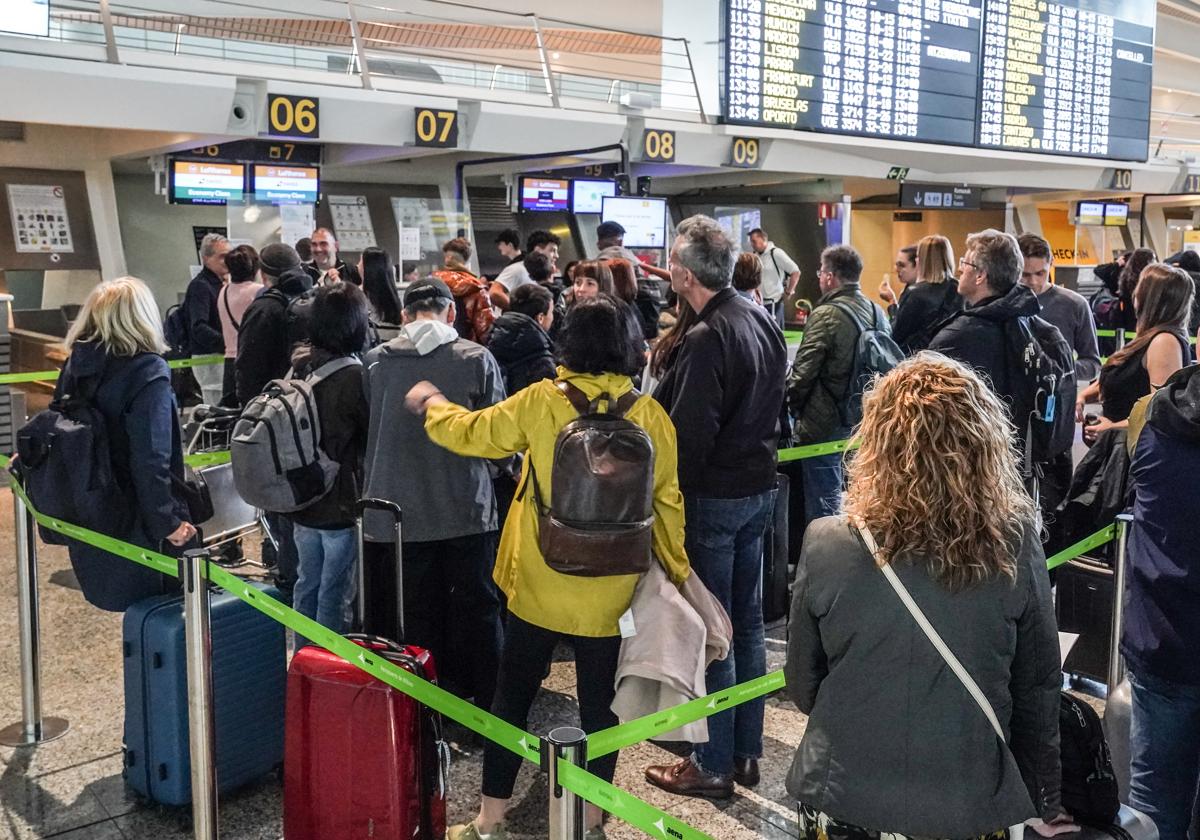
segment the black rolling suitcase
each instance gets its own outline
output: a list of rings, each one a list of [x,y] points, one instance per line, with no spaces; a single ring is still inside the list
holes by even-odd
[[[1066,673],[1084,677],[1104,683],[1108,678],[1111,625],[1114,606],[1114,571],[1107,562],[1084,556],[1068,562],[1057,568],[1056,591],[1056,613],[1059,631],[1078,634],[1079,638],[1068,655],[1063,668]]]
[[[789,514],[790,480],[787,475],[777,474],[777,491],[772,518],[763,539],[762,609],[764,621],[771,622],[787,616],[789,609],[789,565],[790,555]]]
[[[359,632],[395,641],[403,641],[402,621],[403,615],[403,584],[398,575],[402,560],[402,511],[398,504],[383,499],[363,499],[358,503],[357,540],[359,553],[358,604],[357,621]],[[387,543],[368,542],[365,538],[364,520],[370,510],[382,512],[392,518],[393,540]]]

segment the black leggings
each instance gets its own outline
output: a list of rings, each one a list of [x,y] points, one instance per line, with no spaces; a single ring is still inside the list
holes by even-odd
[[[589,734],[617,725],[618,719],[610,708],[615,692],[614,684],[621,642],[620,636],[593,638],[562,634],[533,625],[510,613],[507,618],[503,651],[492,711],[499,718],[523,730],[527,725],[528,715],[558,641],[568,642],[574,646],[577,676],[577,688],[582,729]],[[482,791],[485,796],[501,799],[511,798],[522,758],[506,748],[489,741],[485,744]],[[588,771],[611,783],[615,772],[618,754],[614,752],[588,764]]]

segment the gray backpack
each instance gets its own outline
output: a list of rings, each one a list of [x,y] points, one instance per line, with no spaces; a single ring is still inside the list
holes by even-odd
[[[273,380],[247,404],[233,429],[230,450],[235,487],[246,503],[268,512],[283,513],[298,511],[317,501],[331,490],[340,466],[329,459],[320,447],[321,427],[313,391],[318,382],[343,368],[361,364],[356,357],[343,357],[326,363],[303,380],[289,378]]]

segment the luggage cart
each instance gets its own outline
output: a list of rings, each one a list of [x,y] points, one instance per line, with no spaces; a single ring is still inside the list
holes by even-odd
[[[265,538],[275,542],[263,520],[262,512],[243,501],[234,486],[232,464],[228,463],[187,468],[190,477],[207,488],[213,504],[214,516],[202,523],[193,523],[201,531],[203,546],[214,548],[214,559],[223,566],[249,565],[262,569],[268,568],[262,562],[245,559],[241,549],[242,539],[261,530]],[[206,405],[195,406],[184,431],[187,455],[228,450],[234,426],[241,413],[241,409]]]

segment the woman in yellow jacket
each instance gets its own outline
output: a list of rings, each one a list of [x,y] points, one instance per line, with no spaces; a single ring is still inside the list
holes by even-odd
[[[581,726],[589,734],[617,724],[617,717],[610,711],[621,639],[618,621],[631,603],[638,575],[587,577],[560,574],[548,567],[539,550],[537,512],[533,492],[526,492],[513,502],[503,529],[494,578],[508,598],[509,618],[492,713],[522,729],[558,641],[574,645]],[[433,441],[461,455],[492,458],[527,452],[524,474],[533,466],[538,476],[550,477],[556,439],[561,429],[579,415],[552,380],[542,380],[489,408],[473,412],[447,401],[430,382],[418,383],[407,396],[410,409],[425,414],[425,429]],[[630,377],[642,369],[641,337],[629,335],[624,303],[603,296],[575,306],[560,337],[558,379],[568,381],[592,400],[605,393],[614,401],[633,389]],[[647,432],[654,445],[654,518],[652,537],[654,555],[675,583],[680,584],[691,574],[684,546],[683,502],[678,483],[675,429],[665,410],[649,396],[641,396],[624,416]],[[503,840],[506,836],[503,820],[522,759],[490,741],[485,747],[481,810],[474,822],[450,828],[447,840]],[[611,783],[618,756],[614,753],[589,763],[589,770]],[[603,839],[600,810],[589,804],[587,840]],[[540,490],[547,505],[550,482],[543,479]]]

